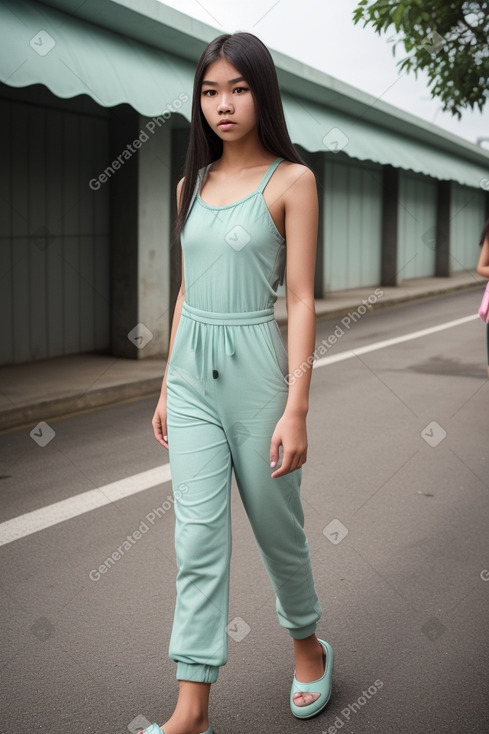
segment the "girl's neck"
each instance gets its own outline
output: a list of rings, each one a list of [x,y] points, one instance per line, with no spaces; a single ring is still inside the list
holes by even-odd
[[[265,164],[270,161],[272,154],[261,145],[245,146],[240,145],[239,148],[224,143],[222,155],[212,168],[230,172],[235,172],[247,168],[257,167]]]

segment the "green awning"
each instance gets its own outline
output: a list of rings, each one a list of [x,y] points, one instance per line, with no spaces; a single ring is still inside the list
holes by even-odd
[[[298,142],[309,151],[321,151],[342,152],[353,158],[417,172],[442,180],[453,180],[469,186],[480,188],[483,180],[489,185],[489,160],[487,168],[447,153],[385,128],[370,124],[361,119],[305,101],[283,94],[284,108],[288,129],[293,142]]]
[[[2,48],[0,56],[0,81],[16,88],[42,83],[57,97],[70,98],[86,93],[104,108],[127,103],[145,117],[156,117],[169,110],[182,115],[190,122],[192,89],[196,63],[142,42],[123,32],[119,33],[96,23],[97,15],[106,9],[107,1],[92,5],[94,22],[61,11],[51,6],[25,0],[2,0],[0,7],[0,33]],[[310,152],[342,152],[351,158],[413,171],[443,180],[451,180],[477,188],[489,180],[489,156],[481,151],[479,166],[477,153],[465,154],[463,146],[451,145],[453,153],[423,141],[399,132],[391,126],[368,122],[368,105],[364,114],[348,114],[325,104],[317,104],[309,99],[282,89],[285,115],[292,141]],[[137,3],[131,8],[153,42],[159,37],[163,46],[165,34],[172,34],[171,45],[178,46],[179,30],[172,31],[161,19],[165,16],[165,5],[157,8],[158,17],[140,16]],[[126,0],[124,9],[117,1],[110,4],[110,19],[131,7],[131,0]],[[328,89],[317,86],[321,99],[328,98]],[[415,135],[416,126],[410,125]]]
[[[23,0],[8,1],[0,4],[0,34],[2,49],[0,56],[0,81],[15,88],[41,83],[59,98],[71,98],[81,94],[87,94],[103,107],[112,107],[126,102],[143,115],[149,117],[160,115],[171,106],[190,120],[194,68],[190,63],[128,37],[113,32],[47,6]],[[182,102],[181,93],[187,95],[187,102]]]

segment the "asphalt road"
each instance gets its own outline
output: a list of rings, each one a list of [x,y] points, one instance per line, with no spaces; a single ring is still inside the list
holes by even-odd
[[[233,548],[229,618],[250,632],[229,638],[229,658],[211,692],[211,719],[217,734],[293,733],[364,734],[458,733],[485,734],[489,731],[489,558],[488,386],[484,324],[474,321],[313,369],[308,424],[308,459],[303,469],[302,496],[317,588],[324,609],[317,634],[331,643],[335,654],[332,698],[325,712],[308,722],[295,719],[287,706],[293,669],[292,642],[276,618],[274,597],[233,479]],[[1,700],[4,731],[122,734],[152,721],[165,722],[178,698],[174,664],[167,656],[175,598],[174,515],[166,499],[172,490],[168,481],[0,546],[1,580]],[[48,423],[55,437],[42,448],[25,429],[0,435],[1,522],[167,463],[168,453],[153,439],[150,421],[156,400],[144,399]],[[481,294],[471,291],[366,313],[348,328],[338,320],[317,322],[317,343],[343,330],[327,357],[475,314]],[[167,509],[105,573],[90,576],[158,506]]]

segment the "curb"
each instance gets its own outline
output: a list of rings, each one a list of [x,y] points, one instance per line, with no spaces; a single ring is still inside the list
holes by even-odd
[[[432,289],[424,291],[420,293],[410,293],[389,296],[386,300],[378,299],[376,303],[367,305],[368,310],[371,311],[395,306],[413,301],[426,299],[460,291],[481,288],[485,281],[478,282],[476,281],[472,283],[464,283],[437,289]],[[357,302],[351,306],[340,307],[334,311],[330,310],[326,312],[316,311],[316,320],[320,321],[336,319],[342,316],[346,316],[353,310],[358,307],[359,303]],[[279,323],[280,326],[287,323],[282,318]]]
[[[30,405],[5,411],[0,414],[0,433],[12,430],[18,430],[36,426],[38,422],[50,419],[60,419],[93,410],[158,394],[161,389],[162,377],[139,380],[98,389],[79,395],[56,398]]]

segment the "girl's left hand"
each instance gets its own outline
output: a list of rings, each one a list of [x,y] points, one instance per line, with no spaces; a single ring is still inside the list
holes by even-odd
[[[274,478],[284,475],[295,470],[303,465],[307,458],[307,438],[306,417],[304,416],[285,413],[277,423],[271,439],[270,450],[270,458],[271,466],[275,465],[279,458],[279,446],[282,445],[283,449],[283,455],[280,468],[276,469],[270,476]]]

